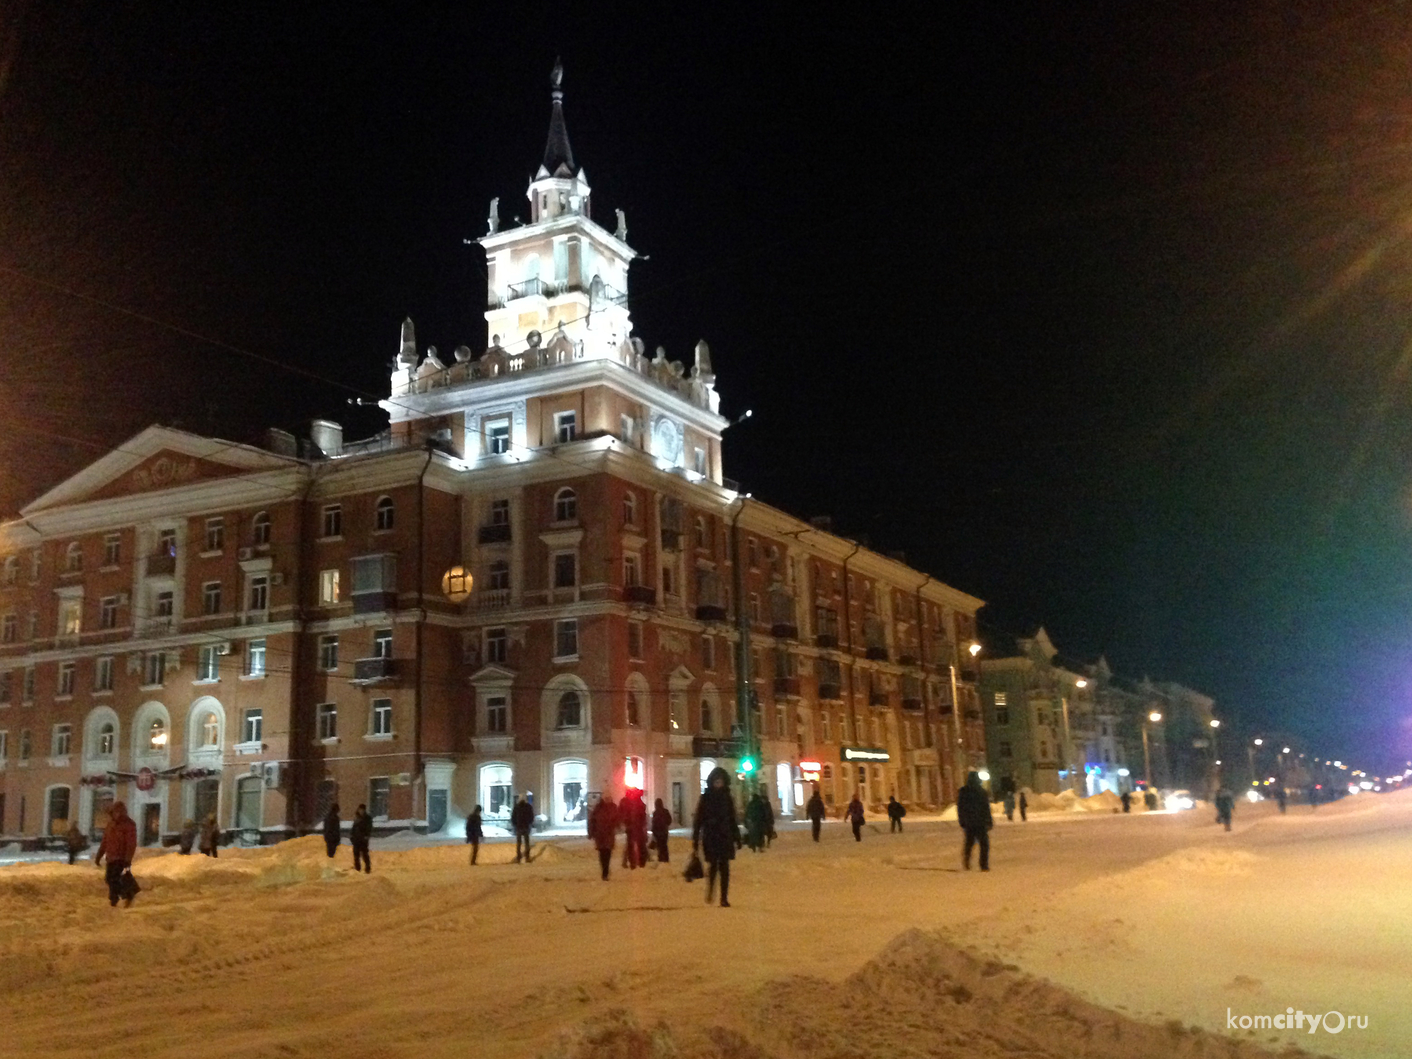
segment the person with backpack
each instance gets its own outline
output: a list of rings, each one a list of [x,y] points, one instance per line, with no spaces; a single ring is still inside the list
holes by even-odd
[[[895,832],[901,833],[903,829],[902,820],[906,813],[906,809],[894,796],[890,796],[887,811],[890,822],[890,833]]]
[[[850,823],[855,841],[861,842],[861,829],[865,821],[864,810],[859,794],[855,793],[845,810],[845,817]]]
[[[470,863],[473,867],[477,862],[479,845],[483,838],[483,822],[481,805],[477,804],[471,814],[467,817],[465,832],[466,842],[472,846]]]
[[[361,870],[365,873],[370,873],[370,841],[372,833],[372,818],[365,805],[360,803],[357,807],[350,831],[350,839],[353,850],[355,871]]]
[[[333,859],[341,842],[341,821],[338,803],[333,803],[326,814],[322,826],[322,831],[328,859]]]
[[[663,800],[659,798],[655,800],[655,806],[651,818],[651,828],[653,843],[659,863],[669,863],[669,851],[668,847],[669,835],[673,820],[671,812],[665,808]]]
[[[820,839],[821,825],[826,813],[826,808],[817,783],[813,787],[813,792],[806,806],[806,816],[810,820],[813,841],[817,843]]]
[[[693,823],[693,855],[699,850],[709,864],[708,886],[705,901],[712,901],[718,875],[720,879],[720,907],[730,907],[728,896],[730,877],[730,862],[742,843],[736,817],[734,802],[729,791],[729,775],[724,768],[716,767],[708,776],[707,785],[698,802]]]

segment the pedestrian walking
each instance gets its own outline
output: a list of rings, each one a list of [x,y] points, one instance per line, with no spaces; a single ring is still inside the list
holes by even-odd
[[[350,831],[350,840],[353,850],[355,871],[361,870],[370,874],[370,842],[372,831],[372,818],[365,805],[360,803],[357,807]]]
[[[76,821],[70,825],[65,837],[65,846],[67,851],[69,864],[73,865],[78,854],[82,852],[89,844],[87,837],[81,832]]]
[[[767,790],[762,787],[761,791],[764,808],[766,846],[770,846],[776,837],[775,822],[775,814]]]
[[[598,853],[602,881],[608,881],[612,856],[616,841],[619,812],[611,798],[605,794],[589,814],[587,825],[588,835],[593,842]]]
[[[669,851],[668,846],[669,834],[673,821],[671,812],[665,808],[663,800],[659,798],[655,800],[654,810],[650,820],[653,842],[659,863],[669,863]]]
[[[693,821],[693,853],[700,851],[709,865],[707,903],[713,898],[717,877],[720,877],[720,907],[730,907],[728,896],[730,877],[730,862],[742,843],[736,817],[735,808],[729,789],[729,776],[725,769],[717,767],[708,775],[707,788],[700,796]]]
[[[821,825],[826,813],[825,803],[822,798],[817,782],[813,787],[812,795],[806,807],[806,816],[810,820],[813,841],[817,843],[820,839]]]
[[[1018,806],[1022,822],[1027,821],[1027,814],[1028,802],[1025,792],[1020,791]]]
[[[1214,801],[1217,812],[1217,822],[1223,824],[1226,831],[1231,831],[1234,802],[1234,798],[1230,791],[1223,787],[1217,790]]]
[[[963,865],[966,870],[970,870],[970,863],[973,846],[979,845],[979,865],[981,871],[989,871],[989,840],[988,833],[993,824],[989,798],[981,783],[978,772],[972,771],[957,798],[957,814],[959,826],[964,830]]]
[[[110,907],[116,907],[120,898],[124,903],[124,907],[130,907],[136,890],[136,883],[131,879],[130,867],[137,848],[137,835],[135,822],[128,816],[124,802],[116,801],[109,807],[109,822],[104,831],[104,836],[94,857],[94,863],[101,866],[106,856],[107,862],[105,878],[108,888]]]
[[[745,844],[755,852],[763,852],[767,824],[766,817],[767,811],[762,794],[757,790],[750,798],[744,811],[745,835]]]
[[[218,858],[218,849],[220,836],[215,813],[209,814],[202,825],[198,849],[204,855],[214,858]]]
[[[1287,811],[1287,791],[1282,785],[1276,789],[1276,799],[1279,812],[1284,815]]]
[[[199,835],[199,827],[193,819],[186,819],[178,837],[178,847],[180,855],[190,855]]]
[[[1131,793],[1125,790],[1121,796],[1122,811],[1126,814],[1131,812]]]
[[[865,821],[863,805],[858,794],[856,792],[845,810],[845,817],[850,823],[855,841],[861,841],[861,829]]]
[[[1013,822],[1014,814],[1016,807],[1016,799],[1013,791],[1007,791],[1003,801],[1003,808],[1008,822]]]
[[[333,859],[337,849],[341,842],[341,822],[339,805],[333,802],[324,818],[322,826],[322,832],[326,848],[327,858]]]
[[[645,866],[647,858],[648,815],[643,792],[640,788],[628,788],[619,805],[619,820],[624,832],[625,842],[624,866],[633,869]]]
[[[903,831],[902,820],[906,813],[906,809],[894,796],[890,796],[887,811],[890,822],[890,833]]]
[[[479,845],[483,838],[483,822],[481,805],[477,804],[471,814],[467,817],[465,831],[466,842],[471,845],[471,852],[470,863],[473,867],[477,862]]]
[[[528,863],[530,856],[530,837],[534,819],[534,809],[523,794],[511,811],[510,820],[516,839],[516,863],[520,863],[522,859]]]

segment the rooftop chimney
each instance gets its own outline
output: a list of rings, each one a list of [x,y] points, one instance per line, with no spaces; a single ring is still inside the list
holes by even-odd
[[[340,423],[322,419],[316,419],[311,422],[310,431],[310,439],[325,457],[333,458],[341,455],[343,442],[343,429]]]
[[[833,532],[832,517],[827,515],[817,515],[811,517],[809,521],[812,527],[823,532]]]
[[[296,457],[298,453],[298,442],[293,434],[276,427],[271,427],[266,430],[265,447],[268,451],[283,456]]]

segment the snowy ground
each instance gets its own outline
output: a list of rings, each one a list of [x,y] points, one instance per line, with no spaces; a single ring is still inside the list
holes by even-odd
[[[764,855],[740,854],[728,911],[704,904],[702,886],[681,880],[686,843],[676,838],[677,863],[598,880],[594,855],[583,839],[554,839],[529,866],[513,864],[513,846],[489,844],[472,870],[464,847],[388,841],[374,848],[374,875],[354,876],[347,844],[331,867],[317,838],[208,858],[143,855],[134,869],[145,890],[130,911],[108,909],[99,871],[90,864],[24,863],[0,868],[0,1056],[378,1057],[511,1056],[831,1059],[905,1056],[1253,1058],[1298,1048],[1340,1056],[1412,1056],[1412,1017],[1405,1002],[1412,973],[1412,792],[1277,813],[1240,803],[1234,833],[1218,830],[1207,811],[1121,816],[1083,812],[1037,814],[1028,824],[997,822],[991,873],[961,872],[955,823],[909,819],[901,837],[870,824],[860,845],[835,822],[817,847],[793,827]],[[1227,1017],[1285,1012],[1366,1014],[1368,1029],[1228,1031]]]

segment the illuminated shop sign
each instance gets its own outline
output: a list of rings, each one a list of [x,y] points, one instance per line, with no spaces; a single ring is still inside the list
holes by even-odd
[[[890,760],[890,754],[884,749],[876,748],[842,747],[841,752],[841,761],[846,762],[868,761],[873,762],[885,762]]]

